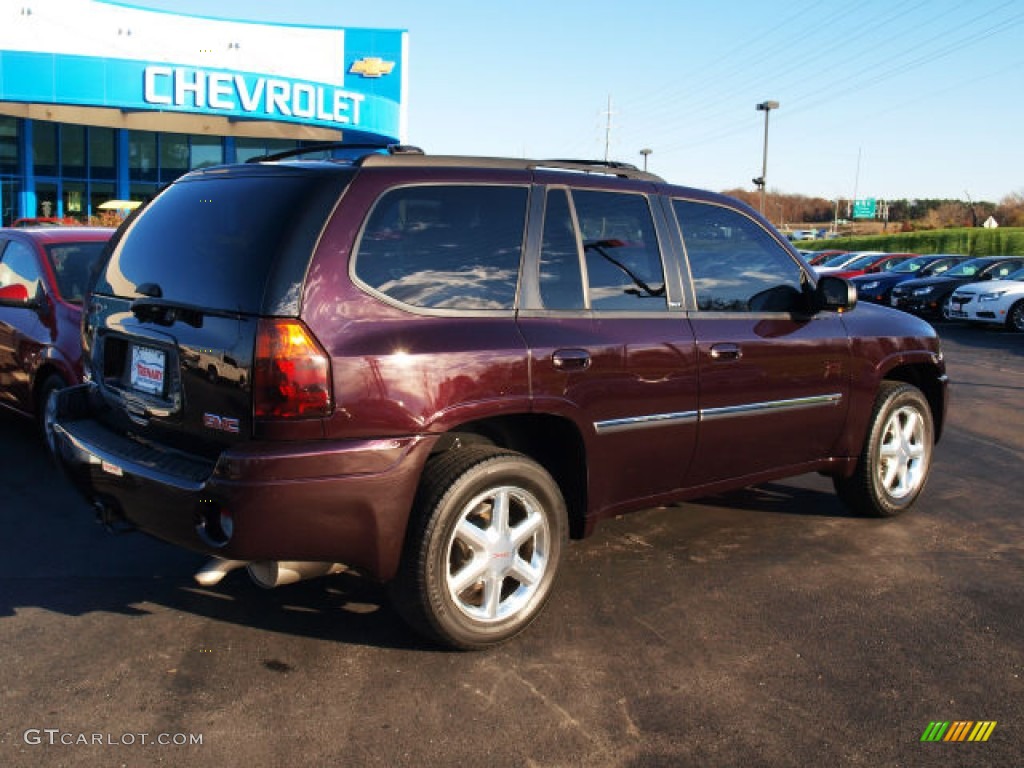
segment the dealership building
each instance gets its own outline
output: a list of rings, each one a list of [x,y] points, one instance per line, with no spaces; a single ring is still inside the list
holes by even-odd
[[[408,40],[406,31],[275,24],[211,18],[148,10],[109,0],[0,0],[0,216],[5,227],[18,218],[65,217],[85,221],[105,208],[150,198],[159,188],[189,170],[325,142],[349,144],[387,144],[405,141]]]

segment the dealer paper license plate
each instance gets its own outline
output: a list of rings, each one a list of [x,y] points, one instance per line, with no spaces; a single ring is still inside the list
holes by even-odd
[[[164,390],[165,368],[165,353],[160,350],[132,345],[130,383],[133,389],[149,394],[162,395]]]

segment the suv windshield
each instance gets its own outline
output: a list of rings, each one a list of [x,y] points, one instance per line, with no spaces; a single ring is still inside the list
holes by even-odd
[[[105,268],[96,286],[96,293],[135,298],[144,294],[168,301],[211,309],[253,314],[287,314],[297,311],[301,281],[323,224],[350,174],[315,172],[285,167],[226,175],[207,173],[184,177],[161,193],[128,229]]]

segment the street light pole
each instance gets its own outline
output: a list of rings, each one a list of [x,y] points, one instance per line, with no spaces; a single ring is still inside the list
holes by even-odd
[[[760,213],[764,216],[765,208],[765,201],[767,182],[767,158],[769,113],[773,109],[778,109],[780,105],[778,101],[770,100],[756,105],[756,109],[765,113],[763,154],[762,173],[759,180],[760,192]]]
[[[639,152],[643,157],[643,170],[646,172],[648,169],[648,157],[652,154],[653,150],[649,148],[642,148]]]

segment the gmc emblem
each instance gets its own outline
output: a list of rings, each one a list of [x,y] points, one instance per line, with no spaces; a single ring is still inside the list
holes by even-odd
[[[224,417],[215,414],[207,413],[203,413],[203,425],[207,428],[219,431],[235,434],[239,433],[239,419]]]

